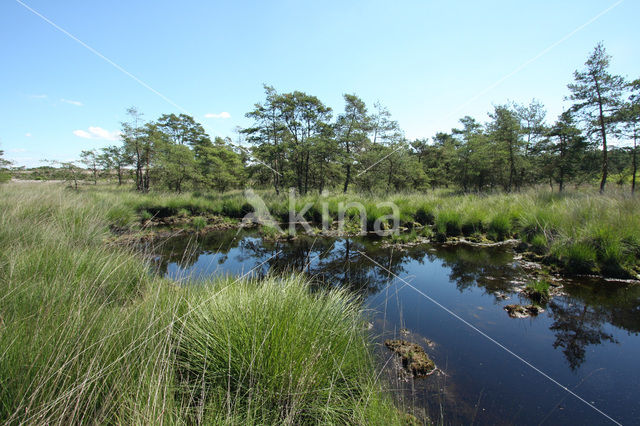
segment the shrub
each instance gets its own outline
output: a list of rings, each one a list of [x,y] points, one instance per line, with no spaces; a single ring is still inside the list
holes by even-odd
[[[253,211],[253,207],[247,202],[245,202],[243,198],[232,198],[224,201],[222,205],[222,209],[221,213],[225,216],[233,218],[243,218],[247,214]]]
[[[475,234],[482,233],[484,229],[483,222],[484,216],[483,212],[476,209],[466,212],[461,228],[462,232],[465,236],[469,236]]]

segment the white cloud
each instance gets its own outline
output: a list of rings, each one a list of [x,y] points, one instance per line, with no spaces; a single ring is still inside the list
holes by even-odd
[[[26,137],[31,137],[32,135],[32,134],[28,132],[26,133],[25,134]]]
[[[10,149],[8,152],[13,153],[19,153],[26,152],[27,150],[23,148],[18,148],[14,149]]]
[[[89,139],[119,140],[120,136],[120,132],[116,131],[112,132],[97,126],[92,126],[88,128],[88,131],[82,130],[74,130],[73,134],[80,138]]]
[[[59,101],[66,103],[76,106],[83,106],[83,103],[79,101],[65,99],[63,98]]]
[[[74,130],[73,133],[75,135],[82,138],[91,139],[92,137],[92,135],[88,132],[84,130]]]
[[[222,119],[227,119],[231,117],[230,113],[226,112],[222,112],[218,114],[214,113],[209,113],[205,114],[206,119],[207,118]]]
[[[38,99],[42,99],[47,98],[47,95],[45,94],[33,94],[28,96],[31,98]]]

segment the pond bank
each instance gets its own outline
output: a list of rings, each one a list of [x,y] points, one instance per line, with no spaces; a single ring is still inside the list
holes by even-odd
[[[595,191],[585,190],[554,193],[544,190],[531,190],[515,193],[462,194],[443,191],[381,196],[357,194],[306,195],[290,199],[285,195],[277,195],[268,191],[254,191],[276,222],[289,222],[291,207],[311,223],[320,223],[327,212],[330,222],[338,219],[341,208],[352,202],[362,207],[366,213],[367,231],[372,231],[377,219],[390,226],[395,219],[407,231],[395,242],[404,243],[413,238],[423,237],[440,242],[458,238],[479,242],[493,243],[515,238],[525,244],[527,252],[543,256],[546,262],[566,274],[595,274],[615,278],[636,278],[640,270],[640,198],[615,193],[599,194]],[[216,216],[238,221],[255,210],[243,192],[174,194],[164,193],[142,194],[123,190],[107,191],[87,187],[86,191],[99,200],[108,201],[114,210],[112,217],[117,226],[139,226],[142,220],[179,216],[199,217]],[[357,230],[360,212],[357,207],[345,210],[347,232],[354,226]],[[392,209],[382,203],[392,203],[398,209],[391,220]]]
[[[543,250],[533,244],[518,238],[510,238],[497,241],[489,239],[490,234],[476,234],[470,237],[437,235],[431,227],[417,224],[412,228],[401,227],[397,233],[381,236],[375,231],[361,231],[357,226],[351,225],[341,229],[338,223],[333,223],[330,229],[321,229],[317,223],[308,223],[312,231],[306,235],[327,238],[354,237],[366,235],[380,238],[384,247],[392,247],[401,250],[418,245],[435,243],[447,246],[460,245],[479,248],[498,247],[506,247],[514,250],[522,261],[523,265],[533,271],[538,270],[538,274],[550,274],[568,276],[598,276],[609,279],[640,283],[640,271],[633,269],[625,269],[619,266],[598,267],[595,261],[589,263],[560,257],[551,252]],[[159,218],[141,219],[138,226],[119,227],[112,224],[114,236],[111,241],[117,244],[134,244],[142,242],[147,243],[155,239],[160,240],[181,235],[204,236],[208,233],[221,230],[235,229],[258,228],[265,238],[275,240],[292,240],[300,233],[305,233],[304,227],[300,223],[294,224],[297,233],[279,231],[276,227],[252,222],[247,222],[232,218],[213,215],[192,217],[186,214],[178,216],[167,216]],[[278,224],[286,227],[290,223]]]

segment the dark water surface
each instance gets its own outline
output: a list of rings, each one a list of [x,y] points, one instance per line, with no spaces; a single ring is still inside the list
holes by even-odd
[[[509,250],[493,248],[446,247],[423,245],[402,250],[381,247],[381,241],[370,239],[338,239],[302,237],[292,241],[266,242],[255,232],[234,230],[210,234],[198,239],[181,237],[166,241],[156,252],[159,272],[177,280],[225,274],[240,275],[265,262],[252,273],[260,275],[270,271],[303,270],[323,285],[346,287],[365,296],[366,306],[370,309],[376,343],[393,336],[399,337],[401,328],[410,331],[404,338],[421,344],[440,369],[425,379],[409,380],[399,378],[388,365],[390,354],[379,344],[377,350],[384,376],[401,403],[418,413],[427,413],[434,421],[449,424],[612,424],[608,419],[499,346],[498,342],[614,419],[625,424],[640,424],[640,286],[595,280],[563,281],[565,295],[555,297],[536,318],[510,319],[502,307],[511,303],[529,303],[516,291],[528,278]],[[474,329],[437,305],[442,305],[478,329]],[[495,342],[482,335],[478,330],[491,337]]]

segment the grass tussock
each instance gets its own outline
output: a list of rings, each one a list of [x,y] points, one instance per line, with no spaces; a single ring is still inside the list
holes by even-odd
[[[550,290],[551,284],[549,281],[542,279],[530,283],[525,287],[524,292],[532,301],[538,304],[545,304],[549,301],[551,297]]]
[[[178,287],[149,273],[143,258],[133,251],[104,244],[113,221],[126,226],[132,212],[139,214],[131,195],[123,195],[124,202],[114,202],[114,194],[82,194],[50,186],[44,187],[21,184],[0,186],[0,320],[0,422],[8,424],[181,424],[196,422],[205,424],[338,423],[398,423],[398,413],[375,380],[359,309],[342,292],[311,294],[302,278],[270,279],[260,283],[223,279],[197,286]]]
[[[206,303],[200,305],[198,296],[190,301],[199,307],[176,324],[180,338],[177,344],[177,356],[182,405],[192,407],[191,415],[196,419],[202,417],[223,419],[229,416],[250,423],[359,423],[388,414],[389,407],[380,412],[379,400],[372,406],[371,399],[378,400],[377,389],[369,374],[373,368],[359,307],[342,291],[311,295],[306,285],[298,276],[282,280],[269,279],[260,283],[242,283],[225,287]],[[210,298],[207,292],[199,297]]]

